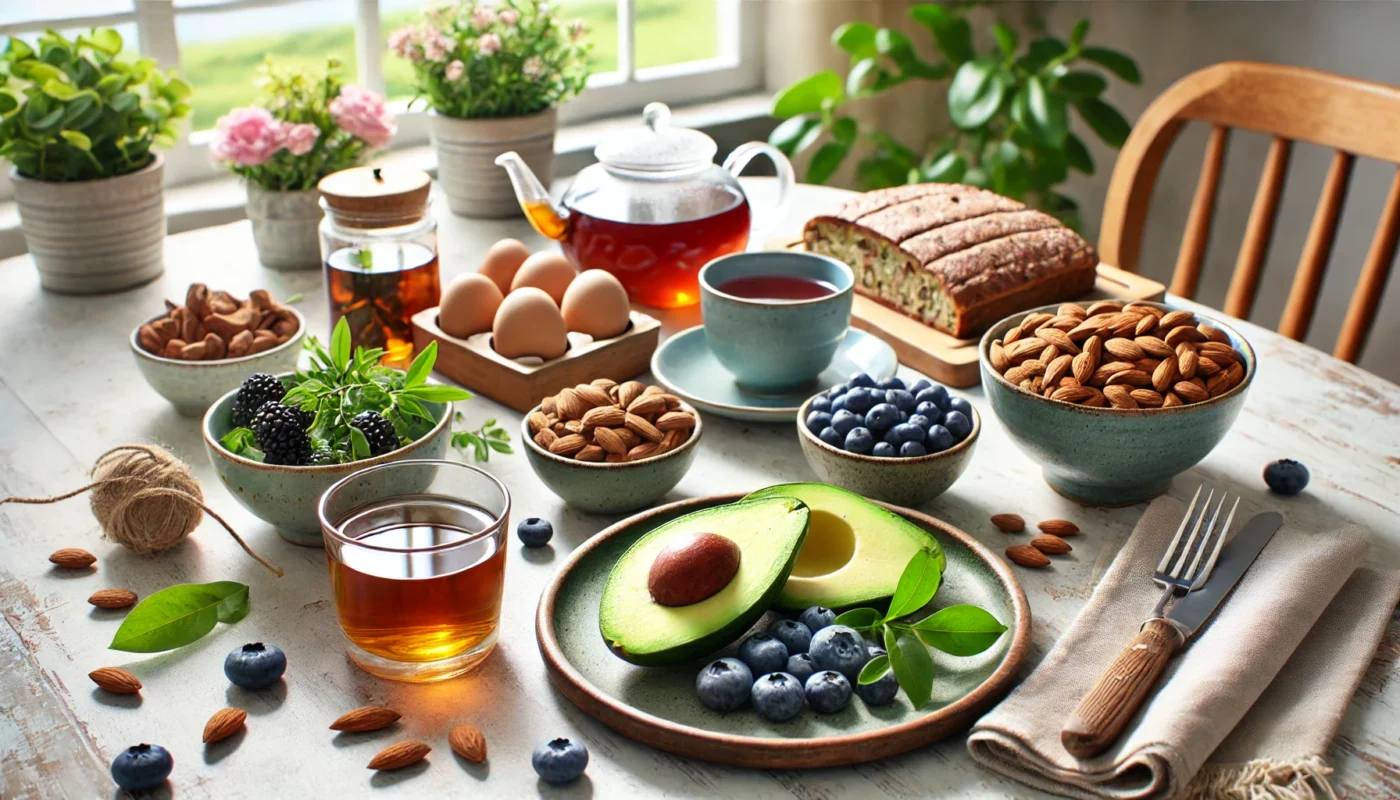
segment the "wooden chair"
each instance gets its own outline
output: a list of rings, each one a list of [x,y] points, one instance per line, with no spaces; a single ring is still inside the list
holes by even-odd
[[[1158,173],[1172,143],[1188,121],[1201,120],[1213,126],[1171,283],[1170,292],[1189,299],[1194,297],[1206,249],[1230,128],[1241,128],[1273,136],[1224,307],[1225,313],[1245,319],[1250,313],[1268,249],[1293,141],[1300,140],[1335,149],[1278,329],[1284,335],[1299,341],[1308,333],[1356,156],[1400,164],[1400,88],[1303,68],[1251,62],[1225,62],[1188,74],[1156,99],[1141,116],[1118,157],[1106,197],[1099,247],[1102,261],[1136,273],[1149,203]],[[1400,234],[1400,173],[1396,171],[1334,351],[1336,357],[1353,363],[1359,356],[1376,315]]]

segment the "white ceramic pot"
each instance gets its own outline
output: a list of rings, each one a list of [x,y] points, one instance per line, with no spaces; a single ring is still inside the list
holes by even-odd
[[[54,182],[25,178],[12,168],[10,174],[21,219],[22,232],[45,289],[61,293],[94,294],[119,291],[152,281],[163,272],[163,243],[167,228],[163,200],[163,159],[158,153],[151,164],[135,172],[113,178],[74,182]]]
[[[551,108],[537,114],[522,117],[491,119],[460,119],[430,113],[430,130],[436,150],[439,181],[452,212],[460,216],[494,218],[513,216],[522,213],[506,171],[494,164],[495,157],[512,149],[519,154],[534,173],[548,186],[552,174],[555,130],[557,125],[556,108]]]
[[[250,183],[247,187],[247,214],[252,224],[255,243],[261,263],[268,268],[281,271],[319,269],[321,265],[318,229],[323,213],[319,204],[320,194],[318,190],[292,191],[267,190]]]

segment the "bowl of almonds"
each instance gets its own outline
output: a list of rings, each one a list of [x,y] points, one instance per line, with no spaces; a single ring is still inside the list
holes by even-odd
[[[521,426],[528,460],[541,480],[570,506],[593,513],[618,514],[649,507],[675,487],[694,462],[703,422],[696,410],[662,388],[632,381],[619,384],[609,379],[600,379],[563,390],[545,399],[525,416]]]
[[[1100,301],[1086,306],[1072,303],[1044,307],[1007,317],[987,331],[980,343],[982,384],[994,411],[1016,443],[1043,468],[1047,482],[1064,496],[1093,505],[1130,505],[1164,492],[1173,477],[1203,459],[1221,440],[1241,410],[1257,367],[1254,349],[1230,326],[1198,312],[1145,302]]]

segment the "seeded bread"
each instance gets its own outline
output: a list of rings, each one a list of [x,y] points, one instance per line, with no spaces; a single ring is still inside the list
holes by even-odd
[[[1094,286],[1098,257],[1090,243],[1052,217],[1013,200],[979,188],[953,184],[917,184],[869,192],[849,200],[832,214],[816,217],[807,223],[803,236],[807,251],[833,256],[852,266],[858,292],[959,338],[973,335],[1004,317],[1027,308],[1074,299],[1088,293]]]

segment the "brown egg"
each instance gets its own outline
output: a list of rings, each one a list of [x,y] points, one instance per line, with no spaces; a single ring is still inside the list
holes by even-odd
[[[460,338],[492,330],[497,310],[503,302],[503,294],[494,281],[479,273],[464,273],[454,278],[442,292],[439,309],[438,326],[449,335]]]
[[[566,290],[577,274],[573,267],[561,253],[550,251],[542,251],[530,255],[520,267],[511,283],[511,291],[524,287],[535,287],[541,289],[553,298],[556,304],[561,303]]]
[[[534,287],[524,287],[511,292],[504,299],[497,311],[492,329],[492,344],[497,353],[506,358],[516,358],[524,356],[537,356],[548,360],[562,355],[567,349],[567,335],[562,315],[552,298],[541,289]]]
[[[610,273],[597,269],[583,271],[566,289],[561,306],[562,315],[568,330],[589,334],[596,339],[604,339],[616,336],[625,330],[629,322],[630,308],[626,291],[618,279]]]
[[[509,238],[498,241],[489,248],[479,269],[480,274],[487,276],[496,283],[502,295],[509,293],[512,287],[512,281],[520,268],[530,255],[528,247],[517,239]]]

